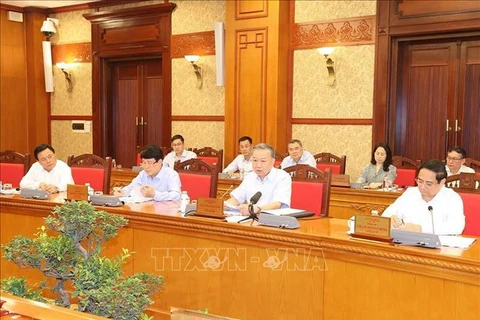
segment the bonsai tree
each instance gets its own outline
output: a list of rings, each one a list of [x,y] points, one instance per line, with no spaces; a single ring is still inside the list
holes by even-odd
[[[125,248],[120,256],[110,259],[100,255],[103,243],[117,235],[118,230],[127,224],[127,219],[97,210],[85,201],[76,202],[72,201],[56,207],[51,215],[45,218],[45,224],[52,232],[43,225],[33,239],[21,236],[14,237],[7,245],[2,245],[4,259],[15,263],[21,268],[32,268],[37,269],[48,278],[54,279],[54,285],[50,288],[57,293],[59,297],[54,303],[66,307],[70,307],[73,298],[78,298],[78,310],[113,319],[149,319],[143,312],[153,302],[150,298],[155,292],[161,290],[164,284],[164,277],[141,273],[126,277],[122,273],[122,267],[126,259],[131,255]],[[42,300],[40,293],[26,287],[25,280],[12,277],[2,281],[2,289],[12,294]],[[69,293],[65,288],[67,283],[71,283],[74,291]]]

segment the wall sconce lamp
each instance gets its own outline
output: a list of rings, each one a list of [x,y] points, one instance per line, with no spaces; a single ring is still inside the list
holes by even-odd
[[[333,86],[333,83],[334,85],[336,79],[334,67],[334,61],[328,56],[331,54],[335,51],[335,47],[325,47],[321,48],[316,49],[319,53],[324,55],[326,60],[326,65],[328,73],[327,84],[329,86]]]
[[[67,91],[70,92],[73,90],[72,75],[73,74],[69,71],[68,70],[69,66],[67,63],[61,62],[59,63],[56,64],[56,65],[63,73],[68,84]]]
[[[200,56],[198,55],[185,55],[185,59],[190,62],[193,67],[195,75],[196,75],[197,79],[197,88],[200,89],[201,89],[203,85],[202,70],[200,66],[195,63],[196,62],[199,60]]]

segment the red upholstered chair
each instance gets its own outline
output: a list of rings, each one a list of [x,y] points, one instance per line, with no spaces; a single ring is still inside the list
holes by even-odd
[[[218,170],[216,165],[212,165],[200,159],[197,158],[175,163],[175,169],[179,174],[182,186],[182,191],[187,191],[188,194],[191,200],[197,200],[199,197],[216,198],[218,179]]]
[[[308,165],[300,164],[283,169],[292,176],[292,189],[291,206],[292,208],[301,209],[314,212],[315,216],[327,217],[330,197],[331,175],[330,169],[322,171]]]
[[[194,147],[193,152],[197,154],[197,158],[202,160],[206,162],[211,165],[215,165],[215,166],[218,170],[222,170],[223,166],[223,149],[221,149],[217,150],[210,147],[206,147],[198,149]]]
[[[397,169],[397,177],[393,183],[402,187],[415,186],[416,184],[415,180],[417,173],[418,168],[422,162],[419,160],[414,160],[401,156],[392,156],[392,163]]]
[[[480,237],[480,192],[460,192],[459,194],[462,198],[463,202],[465,218],[465,226],[464,230],[462,234],[471,236],[475,236]]]
[[[94,190],[101,191],[105,194],[109,194],[112,160],[111,156],[104,159],[98,156],[91,154],[83,154],[76,157],[72,155],[68,157],[68,164],[71,168],[73,177],[75,184],[82,184],[89,183]]]
[[[8,150],[0,152],[0,180],[3,183],[11,183],[14,188],[19,187],[21,179],[27,172],[30,167],[30,154],[28,153],[24,155],[11,150]]]
[[[334,155],[330,153],[319,153],[314,155],[315,160],[317,164],[317,168],[320,170],[325,171],[327,168],[331,170],[332,173],[339,174],[345,174],[346,160],[346,156],[341,156],[341,157]]]

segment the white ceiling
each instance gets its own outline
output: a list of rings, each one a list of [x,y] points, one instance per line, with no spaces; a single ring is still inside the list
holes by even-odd
[[[17,0],[0,0],[0,3],[19,7],[29,7],[50,8],[54,8],[68,6],[81,4],[91,2],[95,2],[100,0],[94,0],[76,1],[78,0],[70,1],[58,1],[52,0],[54,1],[33,0],[29,1]]]

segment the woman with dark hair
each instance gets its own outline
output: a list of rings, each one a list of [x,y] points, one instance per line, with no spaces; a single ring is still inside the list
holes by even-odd
[[[374,147],[371,158],[371,163],[365,167],[361,175],[358,180],[358,182],[366,184],[371,188],[376,188],[380,187],[384,182],[386,187],[392,186],[397,176],[396,167],[392,165],[392,153],[390,148],[386,142],[380,142]]]

